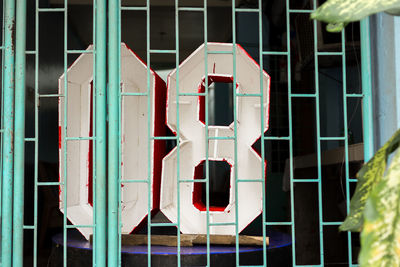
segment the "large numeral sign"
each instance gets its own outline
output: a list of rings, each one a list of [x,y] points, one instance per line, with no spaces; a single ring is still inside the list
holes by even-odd
[[[165,152],[165,144],[161,141],[151,141],[150,151],[148,151],[148,136],[163,136],[165,127],[165,98],[166,91],[165,84],[159,76],[151,70],[150,88],[151,108],[151,115],[147,111],[147,98],[143,96],[137,96],[127,95],[131,93],[147,93],[147,66],[123,43],[121,49],[121,89],[122,93],[121,114],[121,147],[122,151],[121,168],[121,179],[126,180],[142,180],[148,177],[148,164],[151,164],[150,172],[152,191],[151,199],[154,212],[159,208],[160,183],[161,175],[161,162]],[[65,181],[64,172],[64,162],[67,162],[67,217],[73,224],[82,225],[93,224],[93,204],[92,185],[93,179],[92,168],[93,158],[92,141],[86,140],[75,140],[67,141],[67,157],[63,158],[65,149],[63,140],[67,137],[86,137],[92,136],[93,126],[92,100],[93,96],[93,57],[89,52],[80,56],[68,70],[67,75],[68,82],[67,135],[63,132],[65,99],[60,97],[59,106],[59,143],[60,181]],[[121,189],[122,233],[129,233],[145,220],[148,214],[147,195],[148,189],[145,183],[124,183]],[[64,187],[60,187],[60,210],[64,213]],[[64,75],[59,78],[59,93],[63,95],[65,91],[64,84]],[[92,232],[92,228],[77,228],[88,239]],[[151,123],[151,133],[148,133],[147,123],[149,119]],[[148,152],[150,153],[151,162],[147,162]]]
[[[232,87],[238,94],[236,100],[237,131],[235,136],[234,123],[228,126],[213,126],[205,127],[205,108],[204,97],[192,93],[205,92],[205,75],[204,44],[199,48],[180,65],[178,82],[176,69],[168,77],[168,89],[158,75],[151,70],[150,88],[151,114],[147,112],[147,98],[142,94],[147,92],[147,66],[123,43],[121,49],[121,180],[145,180],[150,174],[151,182],[151,197],[153,212],[159,209],[173,222],[177,222],[178,214],[178,166],[181,180],[188,180],[179,183],[181,229],[183,233],[206,233],[207,225],[206,203],[201,202],[201,184],[192,181],[204,178],[203,166],[206,160],[206,130],[209,137],[209,161],[221,161],[230,169],[230,181],[229,204],[224,207],[210,207],[210,222],[216,225],[210,228],[210,234],[235,234],[235,226],[230,224],[235,222],[237,204],[239,231],[243,229],[262,212],[262,183],[253,180],[261,180],[264,163],[252,146],[268,126],[269,89],[270,83],[269,77],[264,71],[260,80],[260,67],[238,44],[236,48],[236,84]],[[64,187],[60,187],[60,209],[63,213],[66,205],[68,218],[73,224],[86,225],[93,223],[93,196],[92,192],[93,178],[93,142],[88,139],[77,141],[81,137],[89,137],[93,135],[93,57],[89,52],[80,56],[68,70],[68,88],[67,101],[60,97],[59,106],[59,141],[60,182],[66,182],[67,200],[65,204]],[[130,233],[148,217],[147,195],[148,189],[146,183],[123,183],[121,189],[122,233]],[[223,51],[227,53],[208,53],[208,84],[215,82],[233,83],[233,64],[232,44],[208,43],[208,51]],[[165,157],[165,142],[151,140],[148,149],[148,136],[165,136],[165,116],[168,125],[174,132],[178,132],[177,117],[177,109],[179,105],[179,130],[181,139],[179,144],[180,160],[177,164],[178,146]],[[64,94],[65,74],[59,78],[59,93]],[[87,239],[92,233],[92,228],[77,228]],[[241,181],[237,183],[238,195],[235,199],[235,172]],[[237,158],[235,162],[234,149],[235,137],[237,146]],[[260,95],[260,81],[262,82],[263,94],[262,105]],[[261,111],[264,115],[264,128],[261,129]],[[68,113],[64,122],[64,113],[66,102]],[[67,126],[67,136],[63,129],[65,122]],[[177,85],[181,94],[177,100]],[[67,166],[67,180],[65,176],[65,162]],[[147,126],[150,119],[150,134]],[[148,163],[152,172],[148,174]],[[224,139],[218,137],[229,137]]]
[[[229,204],[225,207],[211,207],[210,212],[210,223],[217,224],[234,223],[236,210],[234,205],[238,205],[239,231],[241,231],[262,212],[262,187],[260,182],[238,182],[238,196],[235,200],[235,171],[239,180],[247,180],[262,179],[262,159],[252,147],[261,134],[267,130],[268,124],[269,91],[270,81],[268,74],[264,72],[262,78],[264,94],[263,107],[258,96],[249,96],[244,94],[260,94],[260,68],[254,60],[237,44],[236,49],[236,83],[233,87],[239,95],[236,100],[237,130],[237,166],[234,165],[234,140],[211,139],[215,137],[234,137],[233,123],[228,126],[213,126],[205,127],[202,99],[189,94],[203,92],[205,76],[204,45],[202,45],[179,66],[179,82],[175,70],[168,76],[167,101],[167,125],[176,133],[177,129],[177,108],[179,104],[179,126],[181,141],[179,145],[180,153],[180,161],[177,165],[177,147],[163,159],[163,166],[160,210],[173,222],[177,222],[178,209],[177,196],[177,181],[178,165],[181,180],[192,180],[197,179],[205,160],[206,147],[205,130],[210,137],[209,146],[209,161],[227,161],[231,167]],[[194,233],[205,234],[207,230],[207,217],[205,206],[198,197],[196,184],[192,182],[181,182],[180,187],[180,228],[183,233]],[[233,82],[233,54],[225,53],[209,53],[208,58],[208,72],[209,84],[213,82]],[[235,234],[235,225],[223,225],[210,227],[210,234]],[[232,51],[233,44],[208,43],[208,51]],[[264,129],[261,129],[261,108],[264,115]],[[177,84],[181,95],[177,103]]]

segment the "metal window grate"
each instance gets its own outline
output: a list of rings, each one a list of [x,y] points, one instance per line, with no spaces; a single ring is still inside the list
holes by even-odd
[[[352,178],[353,167],[350,160],[350,122],[354,119],[347,116],[358,106],[347,104],[356,99],[362,105],[362,129],[364,159],[368,160],[373,154],[369,21],[364,19],[360,24],[360,33],[362,90],[354,92],[347,87],[348,73],[346,38],[344,30],[340,36],[339,50],[319,51],[319,45],[321,24],[312,21],[312,43],[307,43],[307,49],[313,48],[308,67],[304,65],[303,77],[313,89],[306,90],[293,81],[298,73],[299,60],[305,60],[304,54],[299,59],[294,51],[292,35],[296,26],[293,17],[299,14],[307,16],[318,5],[316,0],[306,9],[294,7],[290,0],[286,0],[282,13],[285,18],[280,43],[275,40],[265,41],[269,33],[264,22],[266,1],[259,0],[248,6],[240,6],[238,1],[232,0],[228,5],[230,19],[232,51],[208,51],[208,41],[214,41],[215,35],[208,29],[215,26],[208,15],[211,11],[208,1],[204,0],[201,5],[185,5],[185,1],[175,0],[171,7],[173,17],[173,33],[163,33],[174,37],[173,47],[157,48],[157,43],[152,42],[151,14],[153,1],[147,0],[141,5],[132,6],[118,1],[95,0],[89,4],[92,15],[92,49],[88,50],[82,45],[77,49],[72,45],[70,15],[73,0],[53,0],[51,5],[42,6],[42,1],[36,0],[32,6],[25,0],[3,0],[2,51],[1,154],[1,259],[2,266],[40,265],[39,227],[41,207],[40,193],[43,188],[60,188],[65,201],[68,196],[67,184],[69,178],[67,168],[68,143],[77,142],[93,142],[93,223],[86,225],[73,225],[68,221],[66,200],[62,217],[63,247],[63,266],[68,266],[68,238],[70,230],[79,227],[93,229],[93,266],[121,266],[121,187],[126,183],[133,185],[140,183],[147,184],[147,212],[151,215],[151,142],[161,140],[178,143],[181,138],[180,123],[180,108],[177,104],[177,127],[176,136],[151,136],[151,120],[147,119],[147,158],[143,159],[143,164],[147,164],[147,176],[139,180],[122,180],[121,172],[121,116],[122,100],[126,97],[147,97],[147,114],[151,114],[151,69],[147,68],[147,91],[135,95],[121,92],[121,48],[123,19],[121,15],[130,12],[145,20],[145,38],[142,50],[147,66],[153,66],[152,58],[169,58],[168,68],[176,68],[176,80],[180,77],[179,67],[183,57],[189,54],[180,37],[182,24],[180,20],[183,13],[195,13],[202,18],[203,23],[195,22],[201,26],[204,46],[205,74],[205,128],[209,126],[209,105],[208,54],[233,54],[233,84],[236,84],[236,44],[241,44],[250,51],[260,66],[260,93],[250,96],[260,98],[260,106],[264,107],[263,69],[272,76],[271,94],[271,129],[264,134],[264,111],[260,109],[261,137],[254,146],[258,148],[263,161],[267,158],[273,167],[266,169],[262,163],[262,180],[242,180],[234,170],[235,192],[238,196],[239,183],[258,182],[262,188],[264,210],[261,215],[261,234],[265,240],[267,228],[276,227],[289,230],[292,242],[290,258],[293,266],[328,266],[325,251],[328,227],[338,226],[341,222],[327,220],[324,216],[324,170],[325,144],[330,141],[343,148],[342,152],[344,159],[340,170],[344,183],[345,208],[348,212],[352,185],[356,180]],[[68,136],[68,87],[67,70],[72,61],[82,53],[93,55],[93,136]],[[62,130],[64,134],[60,141],[64,147],[64,161],[59,163],[63,166],[65,180],[40,180],[40,148],[45,144],[40,135],[44,119],[41,113],[44,101],[59,101],[63,99],[64,103]],[[41,90],[41,83],[47,78],[42,74],[39,49],[45,40],[41,37],[43,24],[40,18],[47,14],[57,14],[62,17],[62,72],[64,76],[64,92]],[[298,233],[296,218],[295,185],[310,184],[316,192],[315,206],[317,210],[318,243],[317,247],[318,261],[310,264],[298,260],[296,233]],[[323,90],[320,80],[324,57],[340,57],[340,97],[343,128],[330,137],[321,134],[321,97]],[[300,177],[296,171],[297,156],[307,154],[296,147],[301,137],[295,136],[298,124],[294,116],[298,110],[294,108],[296,101],[307,101],[315,132],[314,141],[311,145],[316,166],[314,176]],[[288,191],[287,221],[271,217],[268,190],[269,178],[286,171],[288,175],[286,187]],[[147,265],[152,266],[151,243],[152,228],[177,227],[177,265],[182,266],[180,223],[180,183],[192,182],[180,176],[180,164],[184,164],[178,144],[177,149],[177,183],[178,223],[158,222],[147,221]],[[224,226],[210,221],[210,179],[209,140],[218,140],[205,131],[205,174],[207,226],[206,265],[211,266],[210,228]],[[251,44],[239,37],[238,21],[253,16],[256,26],[255,42]],[[234,166],[238,167],[238,133],[237,102],[233,101],[233,137],[225,137],[226,141],[231,141],[234,152]],[[25,117],[29,112],[25,102],[29,94],[25,79],[33,76],[33,129],[28,129]],[[235,257],[236,266],[241,266],[239,247],[238,203],[235,207],[235,223],[225,223],[234,225],[236,234]],[[347,232],[347,265],[356,266],[353,248],[354,236]],[[25,191],[27,158],[32,155],[33,168],[31,193]],[[32,219],[24,216],[27,193],[32,196],[33,206]],[[270,266],[267,245],[264,241],[261,266]],[[31,25],[26,23],[30,13],[34,18],[34,29],[33,40],[29,37]],[[185,94],[176,84],[176,103]],[[233,99],[247,96],[232,90]],[[25,242],[31,242],[32,251],[24,251]],[[32,59],[33,69],[26,66],[26,58]],[[31,143],[32,153],[24,152]]]

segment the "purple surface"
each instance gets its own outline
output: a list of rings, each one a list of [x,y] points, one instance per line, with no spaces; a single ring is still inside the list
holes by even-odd
[[[269,250],[291,245],[291,236],[280,232],[273,231],[266,234],[270,239],[270,245],[266,248]],[[73,248],[91,250],[92,248],[91,244],[80,235],[79,232],[69,232],[68,237],[67,246]],[[207,246],[194,246],[192,247],[181,247],[181,255],[196,255],[207,254]],[[157,246],[152,246],[151,250],[153,255],[166,255],[177,254],[177,247]],[[210,254],[218,254],[235,253],[237,247],[233,246],[216,246],[212,245],[210,248]],[[122,246],[122,252],[132,254],[147,254],[148,246]],[[261,251],[264,249],[260,246],[239,246],[240,253]],[[63,246],[63,237],[62,233],[54,235],[52,239],[54,243]]]

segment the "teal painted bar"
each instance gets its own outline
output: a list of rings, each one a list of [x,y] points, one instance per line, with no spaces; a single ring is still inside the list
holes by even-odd
[[[235,11],[239,13],[239,12],[252,13],[259,13],[260,11],[260,9],[256,8],[236,8],[236,10]]]
[[[363,129],[364,151],[364,161],[366,162],[373,156],[374,152],[374,133],[373,131],[374,127],[373,116],[372,93],[372,83],[371,79],[372,75],[371,64],[371,48],[370,31],[370,27],[369,18],[361,20],[360,25],[361,59],[361,64],[362,72],[361,70],[362,80],[362,91],[364,96],[362,106],[363,104]]]
[[[176,50],[165,50],[155,49],[151,49],[150,48],[149,53],[154,54],[175,54],[176,52]]]
[[[181,244],[180,226],[181,216],[180,209],[181,205],[180,200],[181,199],[180,194],[180,165],[181,161],[180,152],[180,147],[181,146],[177,145],[177,184],[176,182],[177,190],[177,266],[181,267]],[[180,91],[179,89],[180,75],[179,62],[180,64],[179,55],[180,57],[179,48],[179,0],[175,0],[175,50],[177,51],[175,55],[176,79],[176,103],[180,102]],[[176,106],[176,123],[177,127],[176,134],[177,140],[181,140],[180,131],[180,105],[178,104]],[[207,27],[204,28],[205,34],[207,31]],[[208,12],[205,7],[204,12]],[[206,5],[206,1],[203,6],[206,7]],[[149,0],[147,0],[149,5]],[[147,36],[149,37],[149,33]]]
[[[319,75],[319,62],[317,54],[318,52],[318,39],[317,35],[318,29],[317,21],[314,19],[313,24],[314,58],[314,65],[315,95],[316,93],[315,102],[316,123],[317,153],[317,160],[318,184],[318,206],[319,228],[319,233],[320,255],[320,263],[323,264],[324,262],[324,243],[323,226],[322,224],[323,220],[322,197],[322,174],[321,161],[321,138],[320,115],[320,98]],[[316,7],[317,5],[317,1],[313,0],[313,6]],[[294,202],[291,204],[294,205]]]
[[[109,119],[108,130],[108,213],[108,266],[119,266],[119,190],[119,116],[119,109],[120,73],[120,41],[119,37],[120,27],[120,21],[119,17],[120,11],[120,1],[108,1],[108,87],[108,117]]]
[[[25,146],[25,67],[26,57],[25,53],[26,45],[26,15],[27,11],[26,0],[17,0],[16,7],[16,20],[15,71],[15,133],[14,140],[15,144],[14,163],[14,171],[13,220],[13,266],[18,267],[22,267],[24,257],[23,253],[24,229],[24,188]]]
[[[151,159],[151,125],[152,123],[150,118],[148,117],[147,122],[147,131],[148,135],[147,142],[147,169],[148,177],[147,175],[148,184],[147,188],[148,192],[147,197],[148,218],[147,222],[148,226],[147,237],[148,247],[147,245],[148,266],[151,266],[151,226],[152,228],[151,215],[152,206],[151,197],[152,192],[151,183]],[[146,33],[147,37],[146,46],[147,68],[147,95],[148,93],[147,102],[147,112],[148,116],[152,115],[151,114],[151,100],[150,96],[151,86],[151,75],[150,71],[151,63],[151,53],[158,53],[167,54],[171,52],[174,53],[177,51],[173,50],[160,50],[156,49],[152,50],[150,40],[150,0],[147,0],[146,3],[147,8],[146,19]],[[155,94],[155,92],[152,93]]]
[[[237,104],[237,91],[232,89],[233,95],[233,114],[234,124],[233,122],[234,138],[235,136],[234,143],[234,163],[235,169],[234,173],[235,189],[235,201],[236,199],[235,206],[235,244],[236,254],[235,252],[236,260],[236,266],[239,266],[239,260],[240,256],[239,251],[239,228],[238,223],[239,219],[238,198],[238,179],[239,181],[238,172],[239,167],[238,164],[238,154],[237,137],[238,119],[237,121],[238,116],[237,111],[238,111]],[[233,64],[233,71],[232,69],[233,77],[233,84],[237,84],[236,69],[236,10],[236,5],[235,0],[232,0],[232,42]]]
[[[346,98],[347,90],[347,82],[344,81],[342,85],[343,97],[343,113],[344,135],[344,144],[345,152],[344,150],[345,170],[345,178],[346,184],[345,182],[346,198],[346,212],[349,213],[350,207],[350,199],[351,195],[350,191],[349,174],[349,149],[348,134],[349,130],[348,126],[347,109],[347,96]],[[342,58],[342,80],[347,81],[346,60],[345,32],[346,31],[342,30],[341,36],[342,48],[341,46]],[[350,231],[347,232],[348,248],[348,262],[351,263],[352,261],[352,236]],[[324,222],[324,226],[325,225],[333,224],[333,222]]]
[[[94,163],[92,167],[94,168],[93,186],[94,212],[93,216],[94,230],[93,242],[94,246],[93,255],[93,260],[94,266],[106,266],[107,244],[107,215],[106,211],[107,205],[106,183],[107,169],[107,158],[106,153],[107,149],[106,140],[106,109],[107,105],[106,100],[106,81],[107,77],[106,72],[107,67],[106,62],[107,34],[106,36],[107,26],[107,7],[106,0],[96,0],[94,10],[94,45],[95,52],[94,57],[94,74],[93,76],[95,104],[93,106],[95,114],[95,125],[92,126],[95,130],[94,152]]]
[[[67,256],[67,247],[68,233],[67,229],[68,221],[67,217],[68,208],[67,210],[68,196],[68,190],[67,186],[69,177],[68,176],[68,164],[67,160],[68,148],[67,144],[68,130],[67,124],[68,118],[68,55],[69,54],[65,53],[68,49],[68,0],[64,0],[63,16],[64,16],[64,53],[63,57],[64,61],[63,63],[64,71],[64,93],[65,97],[64,102],[64,119],[62,127],[63,127],[64,137],[62,141],[64,149],[64,163],[60,163],[64,165],[64,174],[63,201],[64,199],[63,208],[64,211],[63,216],[63,267],[67,267],[68,263]],[[38,50],[40,48],[36,47]]]
[[[204,12],[205,9],[200,7],[179,7],[178,10],[180,11],[195,12]]]
[[[38,8],[38,12],[65,12],[66,10],[66,8]]]
[[[147,11],[147,7],[145,6],[121,6],[120,10],[125,11]]]
[[[35,101],[34,99],[35,105],[34,113],[35,121],[35,133],[34,135],[37,140],[34,144],[34,154],[35,152],[34,161],[34,224],[35,228],[33,231],[33,266],[36,267],[37,265],[37,253],[38,249],[37,245],[38,229],[38,185],[38,180],[39,150],[39,95],[39,40],[39,14],[38,10],[39,6],[39,0],[35,0],[35,47],[34,51],[35,51],[34,57],[35,71],[34,73],[35,77],[34,89]],[[58,164],[62,164],[61,162]]]
[[[290,25],[290,1],[286,0],[286,28],[287,36],[286,40],[287,52],[287,60],[288,94],[288,108],[289,130],[289,158],[290,180],[290,217],[291,225],[292,247],[292,263],[294,267],[296,264],[296,243],[295,236],[294,213],[295,215],[294,208],[294,163],[293,158],[294,154],[293,145],[293,131],[292,116],[293,118],[292,111],[292,97],[291,76],[292,78],[291,71],[292,67],[291,66],[291,47],[290,34],[291,30]]]
[[[209,125],[209,89],[208,66],[208,18],[207,1],[205,0],[203,2],[204,11],[203,15],[204,39],[204,74],[205,80],[204,78],[205,84],[204,83],[205,91],[205,126],[205,156],[206,160],[205,163],[206,171],[205,175],[206,195],[206,236],[207,240],[206,244],[207,250],[207,266],[211,266],[210,251],[210,195],[209,191],[210,187],[210,182],[209,153],[209,133],[208,129]]]
[[[4,97],[4,112],[3,117],[4,123],[3,144],[2,165],[3,163],[2,176],[2,236],[1,241],[2,249],[1,253],[2,267],[11,267],[12,263],[12,233],[13,229],[12,220],[13,212],[12,208],[13,194],[13,166],[14,148],[13,146],[14,130],[14,53],[13,34],[15,19],[15,0],[5,0],[5,10],[4,21],[5,25],[4,32],[5,49],[4,62],[4,79],[3,83]]]

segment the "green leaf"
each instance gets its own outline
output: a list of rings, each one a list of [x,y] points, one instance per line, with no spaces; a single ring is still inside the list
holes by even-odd
[[[400,148],[395,154],[386,174],[379,182],[372,191],[370,196],[366,203],[364,215],[364,224],[361,236],[361,249],[359,257],[359,262],[361,267],[377,267],[381,266],[385,267],[400,266]]]
[[[358,182],[353,196],[350,203],[350,211],[347,217],[339,229],[342,231],[360,231],[362,227],[364,210],[368,197],[369,198],[371,191],[382,179],[386,168],[388,156],[399,146],[400,140],[400,130],[398,130],[384,146],[377,151],[373,158],[364,165],[357,174]]]
[[[385,11],[393,14],[397,14],[400,7],[400,0],[328,0],[311,14],[311,18],[328,23],[327,30],[334,32],[341,31],[347,23],[360,20],[370,15],[380,12]],[[332,24],[337,26],[330,25]]]

